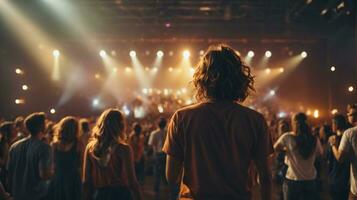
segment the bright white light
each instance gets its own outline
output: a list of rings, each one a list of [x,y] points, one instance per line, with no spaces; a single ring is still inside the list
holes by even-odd
[[[319,118],[319,110],[314,110],[313,115],[314,118]]]
[[[55,57],[59,57],[60,55],[60,51],[56,49],[54,50],[53,51],[53,56]]]
[[[195,68],[193,67],[191,67],[190,70],[191,73],[194,73],[195,72]]]
[[[53,107],[51,110],[50,108],[50,113],[53,114],[57,113],[56,112],[56,111]]]
[[[163,92],[166,97],[169,93],[169,90],[168,89],[164,89]]]
[[[143,88],[142,91],[143,94],[147,94],[148,93],[148,89],[147,88]]]
[[[93,107],[97,107],[98,106],[100,102],[99,103],[99,99],[95,98],[94,100],[93,98],[92,105]]]
[[[310,116],[312,113],[312,111],[311,110],[307,110],[306,115]]]
[[[136,52],[132,50],[132,52],[131,50],[129,54],[131,57],[135,57],[136,56]]]
[[[184,50],[182,55],[183,55],[184,58],[187,59],[190,57],[190,52],[188,50]]]
[[[272,69],[269,68],[265,69],[265,73],[268,74],[272,73],[271,72],[271,70]]]
[[[279,112],[278,115],[279,118],[283,118],[286,117],[286,113],[284,112]]]
[[[307,56],[307,54],[304,50],[301,54],[301,55],[302,58],[306,58]]]
[[[354,91],[354,87],[353,86],[349,86],[348,89],[349,92],[353,92]]]
[[[157,53],[158,58],[159,57],[162,57],[164,55],[163,51],[159,50]]]
[[[269,58],[269,57],[273,56],[272,55],[271,51],[266,51],[265,54],[265,56]]]
[[[126,105],[125,104],[122,108],[122,109],[124,113],[124,114],[128,116],[130,113],[130,111]]]
[[[283,73],[285,70],[282,66],[280,69],[279,67],[279,72]]]
[[[23,71],[19,68],[18,67],[15,71],[16,74],[23,74]]]
[[[205,52],[204,50],[200,50],[199,53],[200,56],[203,56]]]
[[[159,113],[163,113],[164,111],[164,109],[162,105],[158,105],[157,110],[158,108]]]
[[[336,68],[335,66],[331,66],[330,70],[333,72],[337,69]]]
[[[338,110],[337,109],[333,109],[331,112],[332,115],[334,115],[338,113]]]
[[[170,66],[168,69],[169,72],[172,72],[173,70],[172,66],[171,68]]]
[[[100,50],[99,54],[102,58],[106,56],[107,54],[105,50]]]
[[[158,70],[158,68],[157,67],[153,67],[152,70],[153,72],[157,72]]]
[[[274,96],[276,94],[275,90],[270,90],[269,94],[272,96]]]
[[[28,91],[28,86],[26,85],[22,85],[22,90],[26,91],[27,89]]]
[[[193,103],[191,99],[189,99],[184,102],[186,103],[184,104],[189,105]]]
[[[22,99],[15,99],[15,104],[24,104],[25,101]]]
[[[183,88],[181,89],[182,93],[187,93],[187,89],[185,88]]]
[[[249,51],[248,53],[248,57],[252,58],[253,56],[254,58],[254,54],[255,55],[253,51]]]

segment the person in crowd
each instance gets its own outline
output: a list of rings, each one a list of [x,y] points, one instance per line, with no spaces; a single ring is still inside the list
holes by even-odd
[[[79,121],[80,127],[80,133],[81,131],[80,137],[80,141],[84,146],[89,143],[88,142],[90,137],[90,124],[88,120],[86,119],[82,119]]]
[[[135,170],[138,180],[141,185],[143,185],[144,178],[145,174],[145,167],[144,148],[145,137],[142,133],[142,127],[139,123],[135,123],[131,126],[133,126],[133,131],[130,135],[129,138],[129,143],[133,151],[134,155],[134,162]]]
[[[159,195],[160,189],[160,184],[163,179],[164,181],[165,175],[165,171],[166,155],[164,154],[162,150],[163,146],[166,136],[166,125],[167,123],[165,118],[160,118],[158,122],[158,129],[157,129],[151,133],[149,138],[148,145],[152,148],[153,152],[154,164],[154,189],[155,195],[158,199]]]
[[[284,200],[313,200],[318,199],[317,194],[316,177],[317,173],[314,164],[317,156],[322,155],[323,150],[319,140],[316,137],[312,136],[311,130],[307,122],[307,116],[303,113],[299,113],[294,116],[292,121],[293,131],[283,134],[274,145],[274,149],[278,151],[286,151],[286,163],[288,167],[283,185]]]
[[[0,128],[0,180],[4,185],[6,182],[6,164],[8,159],[8,155],[10,146],[10,142],[8,138],[8,136],[10,136],[17,132],[16,131],[14,125],[14,123],[9,121],[4,121],[6,122],[1,123]]]
[[[55,200],[81,200],[81,180],[80,169],[82,160],[81,159],[81,153],[80,144],[78,140],[79,126],[78,121],[73,117],[65,117],[56,125],[55,136],[54,140],[52,144],[54,163],[54,175],[50,182],[48,193],[48,199]]]
[[[252,198],[252,193],[249,184],[248,170],[251,162],[255,162],[259,175],[260,191],[262,200],[271,200],[271,174],[267,159],[273,151],[268,127],[263,115],[239,104],[239,102],[243,102],[253,89],[254,79],[248,66],[244,65],[237,51],[226,45],[219,45],[211,46],[202,58],[195,71],[193,81],[196,91],[196,97],[199,103],[180,109],[174,113],[169,124],[163,150],[167,154],[166,175],[168,182],[173,184],[181,182],[179,199],[208,199],[212,200],[227,199],[234,199],[247,200]]]
[[[21,116],[20,116],[16,118],[14,122],[15,123],[16,133],[16,137],[13,142],[12,140],[11,143],[11,144],[19,140],[28,136],[29,134],[26,130],[24,123],[24,118]]]
[[[31,135],[16,142],[10,147],[7,165],[7,169],[9,177],[9,184],[12,196],[16,200],[30,199],[35,200],[40,200],[45,199],[47,192],[47,186],[46,181],[52,177],[53,172],[51,147],[42,141],[45,134],[45,123],[46,117],[44,113],[34,113],[25,118],[25,125],[27,130]]]
[[[347,200],[349,192],[349,168],[350,164],[348,160],[341,162],[337,161],[333,154],[331,145],[327,152],[328,163],[329,167],[329,190],[332,200]],[[336,140],[336,145],[339,146],[344,131],[348,128],[348,124],[346,118],[342,114],[338,114],[333,116],[332,123],[332,130],[335,134],[328,139],[331,140]]]
[[[86,147],[83,168],[83,175],[84,197],[83,199],[108,200],[115,200],[119,199],[124,200],[131,199],[138,200],[142,199],[141,189],[135,174],[133,152],[130,146],[125,143],[125,121],[124,116],[118,109],[108,109],[102,113],[93,130],[92,137],[93,137]]]
[[[357,200],[357,103],[349,106],[348,112],[347,117],[348,115],[348,122],[351,124],[352,128],[347,129],[343,134],[339,146],[336,138],[331,138],[329,141],[332,148],[333,153],[336,159],[341,162],[348,160],[350,161],[350,189],[349,200]]]
[[[47,123],[45,131],[45,136],[43,140],[46,143],[50,145],[53,141],[54,135],[54,127],[55,123],[54,123],[50,121],[48,122]]]

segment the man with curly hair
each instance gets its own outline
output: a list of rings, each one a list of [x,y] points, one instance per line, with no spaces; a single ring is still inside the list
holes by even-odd
[[[232,199],[247,200],[252,199],[249,171],[251,163],[255,163],[258,172],[262,200],[271,200],[271,176],[267,158],[273,151],[266,121],[261,114],[239,104],[245,100],[254,89],[254,79],[248,66],[244,65],[236,51],[229,46],[220,44],[216,46],[211,46],[202,58],[195,71],[193,81],[196,91],[197,104],[176,111],[171,119],[163,151],[167,154],[166,176],[169,183],[180,183],[180,199],[198,199],[211,200]]]

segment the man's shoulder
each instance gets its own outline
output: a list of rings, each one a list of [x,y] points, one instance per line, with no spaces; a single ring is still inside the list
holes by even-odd
[[[28,142],[30,138],[28,137],[24,137],[26,138],[23,138],[15,142],[11,145],[10,150],[13,150],[19,148],[23,145],[24,145]]]
[[[344,132],[344,135],[347,137],[356,137],[357,135],[357,126],[353,127],[352,127],[348,129]]]

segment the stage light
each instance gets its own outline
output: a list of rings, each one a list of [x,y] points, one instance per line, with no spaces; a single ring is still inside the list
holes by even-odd
[[[174,52],[172,51],[170,51],[169,54],[169,56],[173,56]]]
[[[279,67],[279,72],[283,73],[285,70],[282,66],[280,69]]]
[[[279,118],[284,118],[288,115],[284,112],[279,112],[278,115]]]
[[[50,108],[50,113],[53,114],[57,113],[56,112],[56,111],[53,107],[51,110]]]
[[[136,56],[136,52],[132,50],[131,50],[129,54],[131,57],[135,57]]]
[[[159,57],[162,57],[164,55],[163,51],[159,50],[157,53],[158,58]]]
[[[248,53],[248,57],[252,58],[253,56],[254,58],[254,54],[255,55],[253,51],[249,51]]]
[[[271,51],[266,51],[265,54],[265,56],[269,58],[269,57],[273,56],[272,55]]]
[[[311,110],[307,110],[306,115],[310,116],[312,114]]]
[[[200,56],[203,56],[205,52],[204,50],[200,50],[199,53]]]
[[[26,91],[27,89],[28,91],[28,86],[26,85],[22,85],[22,90]]]
[[[143,88],[142,91],[143,94],[147,94],[148,93],[148,89],[147,88]]]
[[[145,71],[149,71],[151,69],[149,67],[145,67]]]
[[[172,66],[171,68],[170,66],[168,69],[169,72],[172,72],[173,70]]]
[[[92,105],[93,107],[97,107],[98,106],[100,102],[99,103],[99,99],[95,98],[94,100],[93,98]]]
[[[182,93],[187,93],[187,89],[185,88],[183,88],[181,89]]]
[[[52,51],[54,52],[52,53],[54,57],[59,57],[60,55],[60,51],[56,49]]]
[[[184,104],[189,105],[193,103],[191,99],[189,99],[184,102],[186,103]]]
[[[158,70],[158,68],[157,67],[153,67],[152,70],[153,72],[157,72]]]
[[[99,54],[102,58],[106,56],[107,54],[105,50],[100,50]]]
[[[270,74],[271,73],[271,69],[270,68],[266,68],[265,71],[266,74]]]
[[[276,93],[275,90],[270,90],[269,93],[271,96],[275,96]]]
[[[169,93],[169,90],[168,89],[164,89],[163,92],[166,97]]]
[[[157,110],[158,108],[159,113],[163,113],[164,111],[164,109],[162,105],[158,105]]]
[[[123,111],[125,115],[128,115],[126,116],[130,115],[130,111],[126,105],[125,104],[122,108]]]
[[[15,99],[15,104],[24,104],[25,103],[24,99]]]
[[[19,68],[18,67],[15,71],[16,74],[23,74],[23,71]]]
[[[330,70],[332,71],[330,72],[334,72],[336,69],[336,67],[335,66],[331,66]]]
[[[349,92],[353,92],[354,91],[354,87],[353,86],[349,86],[348,89]]]
[[[307,54],[304,50],[301,54],[301,55],[302,58],[306,58],[307,56]]]
[[[133,70],[129,67],[126,67],[125,70],[125,72],[129,73],[130,72]]]
[[[333,109],[331,112],[332,115],[334,115],[338,113],[338,110],[337,109]]]
[[[100,79],[101,77],[99,73],[96,73],[94,77],[96,78],[94,79]]]
[[[186,60],[187,59],[190,57],[190,52],[188,50],[184,50],[183,52],[183,56]]]
[[[319,110],[314,110],[313,115],[314,118],[319,118]]]

